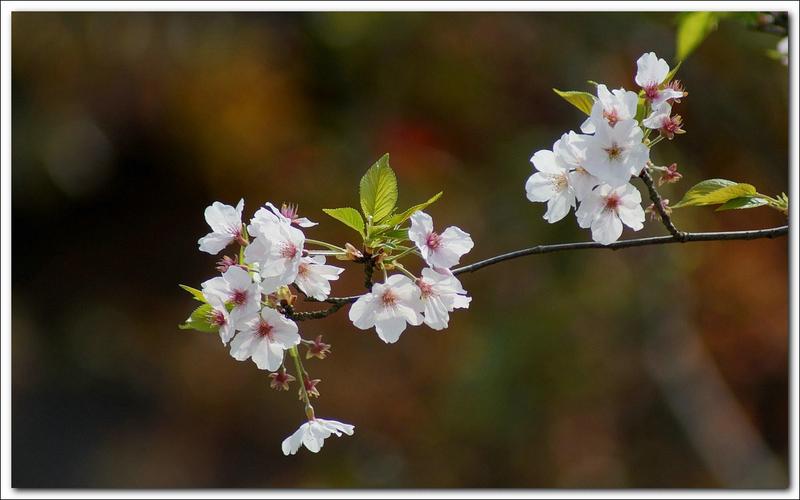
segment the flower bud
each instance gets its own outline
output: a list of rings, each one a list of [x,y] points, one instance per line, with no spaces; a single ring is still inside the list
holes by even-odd
[[[682,178],[682,174],[678,173],[678,167],[677,163],[673,163],[668,166],[661,176],[658,181],[658,185],[661,186],[666,183],[676,183]]]
[[[327,356],[330,352],[331,345],[322,342],[322,335],[318,335],[314,341],[308,346],[308,350],[306,354],[306,359],[311,359],[309,358],[315,357],[322,360]]]

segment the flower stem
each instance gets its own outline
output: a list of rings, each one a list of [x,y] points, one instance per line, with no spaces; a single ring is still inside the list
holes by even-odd
[[[414,274],[409,271],[402,265],[398,263],[395,263],[394,266],[414,281],[418,280],[417,279],[417,278]]]
[[[317,240],[306,238],[304,242],[324,247],[342,253],[346,253],[345,249],[329,243]]]
[[[314,414],[313,406],[311,405],[309,396],[305,386],[305,371],[302,365],[298,350],[296,346],[292,346],[288,351],[293,359],[298,378],[300,385],[302,399],[305,404],[305,408],[306,414],[309,420],[313,420]]]

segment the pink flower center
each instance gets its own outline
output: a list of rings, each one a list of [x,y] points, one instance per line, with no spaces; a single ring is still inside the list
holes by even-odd
[[[384,307],[391,307],[395,305],[397,301],[397,297],[392,290],[386,290],[380,297],[382,303]]]
[[[660,92],[657,83],[652,83],[644,87],[645,98],[649,101],[653,101],[659,96]]]
[[[297,254],[298,250],[294,243],[290,242],[286,242],[282,245],[280,253],[281,257],[290,259],[294,258]]]
[[[420,279],[417,284],[421,292],[422,297],[425,298],[432,296],[434,293],[433,287],[431,284],[424,281]]]
[[[291,221],[297,220],[298,216],[298,209],[297,205],[286,204],[282,204],[280,211],[282,215]]]
[[[298,268],[298,276],[305,277],[308,275],[309,271],[309,267],[306,263],[301,263]]]
[[[611,194],[605,198],[605,208],[609,210],[616,211],[620,203],[620,199],[618,195],[614,194]]]
[[[266,337],[272,340],[273,336],[272,334],[273,326],[263,320],[259,322],[258,327],[256,331],[257,335],[261,337]]]
[[[619,120],[618,113],[616,109],[612,109],[611,111],[605,110],[603,112],[603,116],[608,122],[610,126],[614,127],[615,125]]]
[[[434,250],[438,248],[441,244],[441,236],[435,232],[431,232],[427,237],[426,244],[429,248]]]
[[[211,314],[209,320],[211,324],[218,326],[222,326],[226,325],[227,321],[224,315],[221,311],[215,310]]]
[[[231,301],[234,305],[239,306],[244,305],[247,301],[248,295],[246,290],[234,290],[231,296]]]

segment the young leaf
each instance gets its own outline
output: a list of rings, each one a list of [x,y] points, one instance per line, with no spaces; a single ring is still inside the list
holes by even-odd
[[[217,332],[219,327],[211,324],[209,320],[210,314],[212,311],[212,307],[208,304],[203,304],[194,310],[186,321],[182,324],[177,326],[181,329],[191,329],[202,332],[212,333]]]
[[[553,88],[553,91],[558,95],[577,108],[587,115],[591,115],[591,109],[595,101],[595,99],[593,95],[589,93],[580,91],[563,91]]]
[[[723,204],[733,199],[745,196],[750,196],[758,194],[755,187],[749,184],[735,182],[723,179],[709,179],[701,182],[692,187],[677,204],[671,206],[674,208],[679,208],[689,206],[698,206]]]
[[[365,216],[372,217],[373,222],[379,222],[391,213],[395,207],[398,195],[397,183],[395,175],[389,164],[389,154],[387,153],[380,158],[365,174],[360,181],[360,202],[362,210]]]
[[[685,60],[717,26],[719,20],[724,17],[728,13],[722,12],[701,12],[684,13],[679,19],[676,38],[676,60],[681,61]]]
[[[720,211],[736,209],[746,209],[759,207],[768,204],[768,201],[763,198],[756,196],[744,196],[732,199],[724,203],[723,205],[716,209],[716,211]]]
[[[335,219],[343,223],[349,227],[356,230],[362,237],[366,236],[364,231],[365,227],[364,221],[360,213],[355,209],[348,207],[343,208],[329,209],[323,209],[324,212]]]
[[[192,294],[194,299],[204,303],[206,303],[206,300],[202,292],[202,291],[196,289],[182,284],[179,284],[180,287],[191,294]]]
[[[678,61],[678,62],[670,71],[665,79],[662,83],[665,85],[671,82],[674,78],[682,64],[683,61]]]
[[[385,232],[381,234],[382,237],[388,239],[404,240],[408,240],[408,231],[407,227],[402,229],[392,229]]]
[[[395,226],[404,222],[414,213],[417,211],[422,210],[436,201],[442,196],[443,192],[440,192],[435,195],[425,202],[415,205],[401,213],[393,215],[387,220],[387,224],[391,226]]]

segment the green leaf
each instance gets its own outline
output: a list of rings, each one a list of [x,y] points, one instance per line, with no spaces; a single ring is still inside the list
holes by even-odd
[[[709,179],[701,182],[692,187],[684,196],[682,200],[671,207],[678,208],[689,206],[698,206],[722,204],[739,197],[757,195],[755,187],[749,184],[735,182],[723,179]]]
[[[415,205],[410,208],[399,214],[395,214],[387,220],[387,224],[391,226],[395,226],[404,222],[414,213],[420,210],[424,209],[436,201],[442,196],[443,192],[440,192],[435,195],[426,201],[422,203]]]
[[[213,308],[208,304],[203,304],[194,310],[183,324],[177,326],[181,329],[190,329],[202,332],[213,333],[218,332],[218,326],[211,324],[209,320]]]
[[[676,61],[684,61],[717,26],[719,20],[729,14],[724,12],[691,12],[683,14],[679,18],[676,39]]]
[[[665,80],[661,83],[665,85],[671,82],[681,66],[683,61],[679,61],[670,71],[665,79]]]
[[[759,207],[768,204],[768,201],[763,198],[756,196],[744,196],[731,199],[715,210],[720,211],[736,209],[747,209]]]
[[[200,290],[181,284],[179,284],[179,288],[180,287],[191,294],[192,294],[194,299],[204,303],[206,303],[206,300],[203,294]]]
[[[402,240],[408,240],[408,231],[407,227],[402,229],[395,229],[389,230],[381,234],[380,236],[387,239]]]
[[[553,88],[553,91],[558,95],[577,108],[587,115],[591,115],[591,109],[595,101],[595,99],[593,95],[589,93],[580,91],[563,91]]]
[[[365,226],[364,221],[360,213],[355,209],[348,207],[343,208],[329,209],[323,209],[324,212],[335,219],[343,223],[361,234],[362,238],[365,236]]]
[[[389,154],[387,153],[380,158],[365,174],[360,181],[360,203],[364,215],[372,218],[373,223],[379,222],[391,213],[395,207],[398,195],[397,183],[395,175],[389,164]]]

